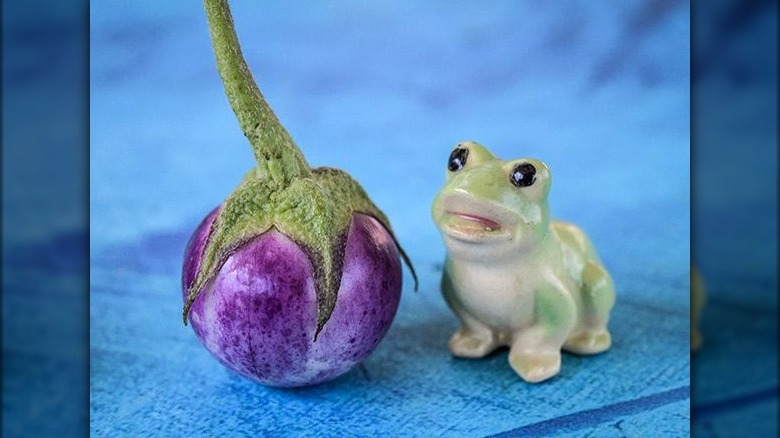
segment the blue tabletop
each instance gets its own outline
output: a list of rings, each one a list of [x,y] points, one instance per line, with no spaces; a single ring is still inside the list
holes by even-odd
[[[264,387],[234,375],[215,361],[181,320],[180,270],[185,243],[200,220],[230,193],[254,159],[230,109],[217,74],[203,8],[196,2],[141,2],[93,2],[91,6],[90,305],[90,427],[95,436],[391,435],[396,436],[688,436],[690,415],[689,296],[690,225],[689,6],[683,2],[490,2],[402,1],[368,5],[359,1],[299,2],[233,2],[233,14],[246,57],[263,92],[312,165],[339,167],[351,172],[388,216],[420,275],[420,290],[414,293],[408,272],[397,318],[380,346],[362,365],[337,380],[311,388],[283,390]],[[610,325],[614,345],[608,353],[592,357],[564,356],[560,375],[543,384],[526,384],[508,367],[506,351],[481,360],[452,359],[445,344],[458,324],[439,294],[439,281],[444,249],[428,210],[443,181],[445,163],[452,145],[466,138],[481,142],[502,158],[537,157],[548,163],[555,178],[549,198],[554,216],[577,223],[588,232],[614,278],[618,297]]]

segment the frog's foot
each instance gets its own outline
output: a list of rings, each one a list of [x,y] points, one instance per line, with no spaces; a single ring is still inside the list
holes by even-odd
[[[528,352],[530,351],[518,352],[513,349],[509,353],[509,362],[511,366],[526,382],[535,383],[546,380],[558,374],[561,366],[561,355],[559,351]]]
[[[564,345],[563,348],[572,353],[584,355],[590,355],[603,352],[610,348],[611,344],[611,334],[605,329],[601,329],[596,331],[584,331],[568,339]]]
[[[452,354],[458,357],[467,358],[482,358],[494,351],[498,346],[498,342],[495,336],[489,332],[481,332],[477,333],[461,328],[451,336],[448,346]]]

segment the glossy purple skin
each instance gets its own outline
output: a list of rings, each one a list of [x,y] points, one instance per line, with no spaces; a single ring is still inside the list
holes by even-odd
[[[191,307],[189,321],[201,342],[221,363],[241,375],[266,385],[278,387],[291,387],[312,385],[333,379],[345,373],[364,359],[375,349],[389,328],[398,307],[402,284],[402,274],[398,251],[392,237],[375,218],[355,213],[350,227],[345,255],[342,281],[334,311],[315,342],[317,309],[311,262],[301,248],[290,239],[273,229],[243,245],[225,263],[215,278],[213,285],[202,292]],[[209,228],[217,213],[216,208],[203,221],[192,236],[185,252],[182,280],[183,297],[195,277]]]

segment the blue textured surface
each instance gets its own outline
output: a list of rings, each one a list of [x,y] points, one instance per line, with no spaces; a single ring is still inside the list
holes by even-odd
[[[359,367],[336,381],[312,388],[289,390],[268,389],[233,375],[216,362],[182,323],[179,278],[183,247],[199,220],[230,192],[253,160],[230,109],[217,76],[202,6],[191,2],[96,2],[91,5],[91,177],[90,424],[94,436],[194,435],[199,436],[261,435],[532,436],[563,434],[578,436],[688,436],[690,414],[689,341],[689,8],[685,2],[458,2],[395,2],[379,5],[345,1],[311,4],[235,1],[233,10],[245,54],[264,94],[313,165],[330,165],[350,171],[388,216],[420,273],[420,290],[413,294],[409,276],[396,320],[378,350]],[[509,368],[505,351],[476,362],[451,358],[445,344],[457,324],[437,290],[444,250],[429,214],[430,202],[442,183],[449,148],[462,139],[477,139],[503,158],[535,156],[550,164],[554,178],[551,196],[553,215],[578,223],[590,234],[615,280],[619,296],[611,324],[615,344],[607,354],[586,358],[564,355],[561,375],[541,385],[524,384]]]

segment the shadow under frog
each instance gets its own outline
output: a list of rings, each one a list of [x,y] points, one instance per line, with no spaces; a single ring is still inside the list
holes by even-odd
[[[542,161],[528,158],[508,161],[500,160],[477,142],[462,142],[455,147],[449,159],[445,185],[435,198],[432,211],[434,221],[441,232],[447,251],[441,287],[445,300],[463,324],[449,340],[449,350],[457,357],[482,358],[502,346],[509,346],[509,364],[527,382],[539,382],[556,375],[560,369],[562,349],[579,354],[595,354],[607,350],[612,343],[607,323],[615,298],[613,282],[584,232],[574,225],[550,219],[547,197],[551,182],[550,170]]]

